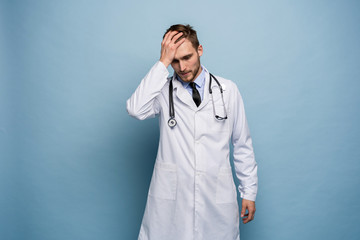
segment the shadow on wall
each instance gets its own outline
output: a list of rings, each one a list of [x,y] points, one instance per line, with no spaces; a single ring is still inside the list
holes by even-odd
[[[132,226],[133,231],[129,232],[129,229],[124,229],[126,233],[131,234],[128,239],[136,239],[145,208],[146,200],[157,152],[159,137],[159,131],[158,118],[141,121],[128,116],[128,117],[125,121],[126,128],[124,128],[120,137],[122,141],[121,151],[119,153],[121,163],[122,181],[119,186],[122,186],[122,197],[127,198],[122,202],[127,204],[122,209],[128,216],[129,223],[128,221],[125,225]]]

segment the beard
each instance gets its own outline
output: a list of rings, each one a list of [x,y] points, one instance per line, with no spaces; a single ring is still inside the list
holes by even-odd
[[[185,72],[180,72],[176,74],[181,78],[182,81],[187,82],[191,82],[195,80],[201,72],[200,58],[198,58],[197,62],[192,70]],[[184,75],[185,74],[187,75]]]

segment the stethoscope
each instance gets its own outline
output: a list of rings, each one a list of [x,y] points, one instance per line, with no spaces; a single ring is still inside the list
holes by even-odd
[[[227,114],[224,100],[223,95],[223,89],[221,85],[215,76],[214,76],[210,73],[208,74],[210,75],[209,78],[210,79],[209,86],[209,92],[211,95],[212,102],[214,115],[217,120],[223,120],[227,119]],[[215,80],[219,88],[221,95],[223,105],[224,109],[225,116],[223,117],[220,116],[216,114],[214,100],[212,96],[212,78]],[[177,125],[177,121],[175,119],[175,114],[173,98],[173,79],[171,79],[169,85],[169,112],[170,118],[168,121],[168,123],[169,127],[173,128],[174,127]]]

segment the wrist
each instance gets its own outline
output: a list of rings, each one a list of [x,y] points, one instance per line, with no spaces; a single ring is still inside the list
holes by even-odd
[[[170,64],[172,62],[167,61],[164,59],[160,59],[160,63],[161,62],[165,65],[166,69]]]

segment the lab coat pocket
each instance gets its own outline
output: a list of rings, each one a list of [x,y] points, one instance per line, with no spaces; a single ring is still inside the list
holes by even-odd
[[[236,190],[233,179],[231,168],[223,167],[219,169],[219,171],[217,179],[216,194],[216,203],[231,203],[236,202]]]
[[[151,182],[149,191],[149,195],[154,197],[163,199],[174,200],[176,199],[177,181],[177,174],[176,165],[171,163],[163,163],[157,162],[155,165],[153,176]]]

